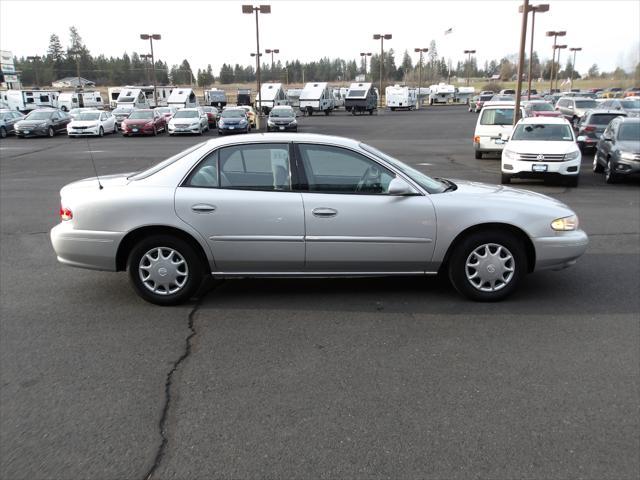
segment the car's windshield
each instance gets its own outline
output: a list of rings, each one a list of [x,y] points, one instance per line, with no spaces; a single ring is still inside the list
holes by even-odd
[[[221,116],[223,118],[241,118],[245,117],[246,114],[244,110],[224,110]]]
[[[575,102],[576,108],[585,109],[595,108],[597,106],[597,102],[594,101],[596,100],[576,100]]]
[[[119,114],[128,114],[132,111],[130,109],[122,108],[117,108],[112,111],[112,112],[114,115]]]
[[[573,141],[572,131],[570,125],[560,124],[543,124],[545,123],[533,124],[528,123],[517,125],[511,137],[511,141]]]
[[[628,109],[640,109],[640,100],[622,100],[621,103],[623,108]]]
[[[272,117],[290,117],[294,116],[292,109],[284,108],[280,109],[275,109],[271,110],[270,115]]]
[[[485,101],[489,101],[493,98],[493,94],[489,95],[481,95],[480,97],[480,101],[487,102]]]
[[[128,118],[131,119],[152,119],[153,117],[153,112],[151,111],[135,111],[130,114]]]
[[[30,120],[45,120],[49,119],[52,115],[54,111],[33,111],[27,115],[25,119]]]
[[[75,115],[83,111],[83,108],[73,108],[75,109],[71,109],[69,112],[70,115]]]
[[[621,115],[617,114],[592,114],[588,120],[588,124],[595,125],[608,125],[611,120]]]
[[[156,108],[156,112],[157,111],[162,114],[164,114],[171,113],[171,109],[168,107],[159,107],[161,108]]]
[[[84,113],[80,113],[76,118],[76,120],[85,121],[87,121],[98,120],[100,116],[100,112],[86,112]]]
[[[182,110],[178,110],[173,117],[174,118],[196,118],[199,116],[197,111]]]
[[[537,103],[534,103],[530,104],[533,111],[554,111],[554,109],[549,103],[545,102],[541,102]]]
[[[633,141],[640,142],[640,122],[633,122],[631,123],[623,123],[620,127],[618,135],[618,140],[623,141]]]
[[[205,142],[201,142],[173,156],[161,161],[147,169],[133,174],[128,177],[128,179],[133,180],[139,180],[147,177],[156,173],[189,154],[199,148],[205,144]]]
[[[447,189],[447,185],[437,180],[432,178],[421,172],[411,167],[383,152],[367,144],[361,143],[360,146],[366,151],[387,162],[405,174],[430,193],[442,193]]]
[[[491,108],[483,110],[480,125],[513,125],[514,107],[505,107],[503,108]]]

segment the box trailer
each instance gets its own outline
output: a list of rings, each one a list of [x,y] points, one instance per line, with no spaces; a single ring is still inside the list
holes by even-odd
[[[404,109],[413,110],[417,104],[417,90],[411,87],[398,85],[387,86],[385,90],[386,106],[393,111],[397,109]]]
[[[371,83],[352,83],[349,88],[349,91],[345,100],[345,109],[353,115],[357,113],[361,114],[368,112],[371,116],[377,109],[378,97],[377,90],[373,88]]]
[[[280,105],[286,105],[287,103],[286,95],[281,83],[263,83],[261,86],[259,99],[256,99],[256,109],[266,114],[270,112],[273,107]]]
[[[2,98],[8,109],[15,110],[22,112],[27,112],[42,107],[51,107],[58,108],[58,103],[59,91],[47,90],[8,90],[2,93]]]
[[[470,99],[475,93],[475,87],[468,87],[464,86],[462,87],[457,87],[456,90],[455,101],[459,103],[463,103],[468,104]]]
[[[430,86],[429,104],[431,105],[441,103],[453,103],[455,98],[456,90],[454,86],[446,84],[441,82],[440,84]]]
[[[175,87],[169,96],[167,102],[167,106],[172,107],[179,108],[193,108],[199,106],[197,98],[195,93],[193,89],[189,88],[181,88]]]
[[[252,95],[251,89],[238,89],[237,94],[237,98],[236,102],[238,106],[250,106],[252,105],[251,98],[251,93]]]
[[[325,82],[308,82],[301,92],[299,109],[306,115],[313,115],[314,112],[323,112],[328,116],[334,108],[334,99],[330,86]]]
[[[220,109],[224,108],[227,104],[227,98],[225,90],[215,89],[211,89],[209,90],[205,90],[204,95],[204,103],[208,106],[214,106]]]
[[[144,92],[138,87],[124,87],[121,91],[116,101],[116,108],[123,108],[131,110],[139,108],[147,109],[151,107]]]
[[[302,91],[302,89],[298,88],[291,88],[286,91],[286,93],[287,101],[289,105],[295,109],[295,108],[299,108],[300,102],[300,95]]]
[[[62,92],[58,97],[58,107],[64,111],[69,111],[74,108],[83,108],[94,107],[102,110],[104,106],[101,93],[94,91],[89,91],[77,92]]]

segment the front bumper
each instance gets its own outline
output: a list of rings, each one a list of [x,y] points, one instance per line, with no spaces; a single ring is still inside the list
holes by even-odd
[[[79,129],[67,128],[67,134],[70,136],[97,136],[99,133],[99,127],[90,127],[92,128]]]
[[[267,124],[267,131],[269,132],[286,131],[297,131],[297,123],[291,123],[282,125],[277,124],[271,125]]]
[[[218,133],[226,134],[227,133],[246,133],[248,126],[249,125],[238,125],[240,124],[232,125],[222,125],[218,124]]]
[[[16,136],[25,138],[27,137],[48,136],[48,127],[37,127],[35,128],[28,128],[16,129],[15,132]]]
[[[132,127],[121,124],[121,130],[124,135],[153,135],[153,127]]]
[[[116,271],[116,257],[117,249],[125,233],[119,232],[75,230],[71,222],[62,222],[51,229],[50,236],[51,242],[59,262],[76,267],[98,270]]]
[[[573,176],[578,175],[580,171],[581,157],[576,158],[578,159],[562,162],[544,162],[513,160],[503,159],[501,163],[501,172],[515,177],[530,178],[540,178],[549,175],[554,175]],[[537,171],[533,166],[546,166],[546,171]]]
[[[536,259],[535,270],[553,269],[557,270],[566,268],[576,263],[576,260],[585,253],[589,242],[587,234],[581,230],[570,232],[558,232],[554,237],[540,237],[532,239],[536,254]]]
[[[168,133],[172,135],[177,134],[196,134],[200,133],[200,124],[193,126],[190,125],[183,127],[179,127],[175,125],[168,125]]]
[[[612,167],[614,172],[616,176],[625,176],[640,175],[640,161],[621,159],[617,159],[612,162]]]

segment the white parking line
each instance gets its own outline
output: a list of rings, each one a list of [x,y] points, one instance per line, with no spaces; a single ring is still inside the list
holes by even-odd
[[[432,166],[432,164],[430,163],[417,163],[416,165],[428,166]]]

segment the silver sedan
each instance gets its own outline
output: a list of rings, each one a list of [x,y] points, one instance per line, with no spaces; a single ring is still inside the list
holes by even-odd
[[[111,271],[128,271],[132,285],[141,297],[156,304],[171,305],[189,300],[205,277],[314,277],[420,275],[446,274],[458,292],[475,301],[497,301],[511,294],[526,273],[543,269],[560,269],[571,265],[585,252],[589,238],[579,227],[577,215],[563,203],[540,194],[512,188],[466,181],[432,178],[371,146],[350,139],[308,134],[259,134],[206,141],[163,161],[145,171],[83,180],[65,186],[61,191],[60,223],[51,230],[51,240],[59,261],[70,266]]]

